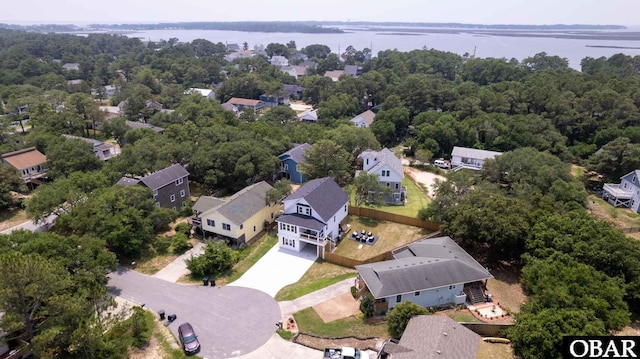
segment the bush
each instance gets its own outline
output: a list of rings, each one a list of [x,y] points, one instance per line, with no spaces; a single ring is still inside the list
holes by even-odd
[[[165,231],[169,229],[169,224],[177,219],[178,213],[170,209],[164,208],[156,208],[150,213],[149,217],[153,223],[154,232],[160,232]]]
[[[354,299],[357,299],[357,288],[354,286],[353,285],[350,289],[352,295]]]
[[[154,243],[154,247],[157,253],[163,255],[168,253],[168,250],[171,244],[171,241],[166,237],[162,236],[158,236],[155,241]]]
[[[173,248],[173,253],[176,254],[181,254],[191,248],[191,244],[190,244],[186,235],[182,233],[177,233],[173,238],[171,244]]]
[[[182,233],[186,235],[187,236],[189,236],[190,232],[190,227],[188,223],[180,223],[176,225],[175,228],[176,233]]]
[[[134,311],[133,315],[129,318],[131,330],[131,337],[133,340],[133,345],[139,348],[146,346],[148,344],[152,334],[154,325],[154,318],[152,314],[146,311],[140,307],[133,307]]]
[[[420,315],[426,315],[430,312],[425,308],[410,301],[406,301],[396,305],[392,310],[387,313],[388,332],[391,337],[400,339],[409,321],[413,316]]]
[[[362,296],[360,303],[360,309],[364,315],[365,319],[372,318],[375,314],[375,300],[371,294],[372,293],[366,293],[366,294]]]
[[[179,211],[180,216],[187,217],[191,216],[194,214],[192,209],[193,201],[189,199],[189,200],[186,201],[184,206],[181,207]]]
[[[196,257],[186,260],[187,267],[191,272],[191,276],[199,277],[212,275],[217,276],[232,268],[236,261],[236,256],[232,249],[227,246],[224,242],[217,241],[209,244],[205,248],[204,253]]]

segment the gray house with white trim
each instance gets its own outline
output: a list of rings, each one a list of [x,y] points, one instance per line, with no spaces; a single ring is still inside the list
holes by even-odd
[[[409,301],[425,307],[438,307],[452,304],[457,305],[465,304],[468,298],[471,303],[478,303],[484,301],[483,282],[493,277],[486,268],[481,265],[449,237],[428,238],[420,240],[393,251],[393,260],[355,266],[358,273],[356,286],[360,295],[370,292],[376,300],[375,307],[377,313],[386,313],[399,303]]]
[[[640,170],[635,170],[619,178],[622,180],[619,184],[608,183],[604,185],[603,190],[602,197],[615,207],[625,207],[630,208],[636,213],[640,212]]]
[[[174,210],[178,210],[185,205],[190,196],[188,180],[189,174],[184,167],[179,164],[173,164],[173,165],[139,178],[123,177],[116,183],[122,185],[142,185],[150,188],[153,192],[154,199],[156,206],[164,208],[169,208]]]

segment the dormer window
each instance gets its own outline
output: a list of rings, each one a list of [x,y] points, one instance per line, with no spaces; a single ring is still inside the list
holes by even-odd
[[[311,208],[308,206],[299,204],[298,206],[297,204],[297,213],[300,214],[308,216],[311,216]]]

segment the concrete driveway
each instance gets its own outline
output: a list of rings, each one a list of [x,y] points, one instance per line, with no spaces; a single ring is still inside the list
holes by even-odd
[[[277,294],[280,289],[287,285],[297,282],[311,266],[317,258],[315,246],[308,245],[302,252],[297,252],[281,249],[277,244],[271,249],[239,279],[228,285],[257,289],[273,297]]]
[[[212,287],[180,285],[149,276],[130,270],[122,268],[109,275],[109,293],[142,305],[154,311],[164,310],[167,314],[177,314],[177,319],[168,326],[177,338],[177,328],[181,323],[190,322],[198,335],[202,348],[199,356],[210,359],[239,357],[253,352],[267,342],[273,335],[276,329],[275,324],[281,319],[280,308],[273,298],[262,292],[253,289],[234,286]]]

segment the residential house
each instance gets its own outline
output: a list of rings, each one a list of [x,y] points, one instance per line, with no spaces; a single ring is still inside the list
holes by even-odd
[[[366,111],[362,113],[361,113],[350,120],[351,123],[358,127],[365,128],[369,127],[374,121],[375,115],[376,115],[373,111],[369,110]]]
[[[290,57],[292,61],[303,61],[308,60],[308,56],[300,52],[293,53]]]
[[[451,165],[452,169],[463,168],[474,170],[481,170],[486,159],[493,158],[502,154],[502,152],[489,151],[463,147],[454,146],[451,157]]]
[[[224,59],[229,62],[231,62],[235,60],[236,59],[245,59],[252,58],[256,56],[256,53],[252,50],[241,50],[243,51],[239,51],[228,53],[230,54],[225,55]]]
[[[295,100],[300,100],[304,91],[304,87],[297,85],[288,84],[284,84],[283,88],[284,92],[286,92],[289,98]]]
[[[190,197],[190,193],[188,181],[189,174],[185,168],[179,164],[173,164],[173,165],[139,178],[129,177],[123,177],[116,184],[123,185],[142,185],[149,188],[153,191],[153,195],[156,206],[176,210],[180,209]]]
[[[230,44],[227,44],[227,51],[230,52],[239,52],[240,50],[240,46],[238,44],[234,43]]]
[[[70,139],[81,140],[86,142],[92,144],[93,148],[93,152],[101,161],[106,161],[120,154],[120,149],[113,145],[94,139],[87,138],[71,135],[63,134],[64,138]]]
[[[214,99],[216,98],[216,94],[214,90],[210,89],[196,88],[190,88],[183,93],[187,95],[194,94],[199,94],[204,97]]]
[[[46,167],[45,165],[47,161],[46,156],[40,152],[34,147],[30,147],[21,150],[7,153],[0,155],[0,163],[8,164],[20,172],[21,177],[25,183],[40,183],[39,179],[47,177]]]
[[[486,268],[481,265],[450,238],[451,237],[426,238],[392,251],[393,260],[384,261],[356,266],[358,274],[356,287],[360,296],[369,291],[375,299],[375,305],[376,313],[383,314],[394,308],[396,304],[406,301],[410,301],[425,307],[439,307],[447,305],[463,305],[468,299],[472,304],[484,302],[485,297],[483,288],[486,280],[493,277]]]
[[[303,122],[313,123],[317,123],[318,121],[318,116],[317,109],[309,109],[297,115],[298,119]]]
[[[225,103],[220,106],[225,110],[234,112],[235,115],[238,116],[240,115],[240,110],[234,105],[230,103]]]
[[[278,156],[281,164],[280,169],[280,175],[284,178],[289,179],[293,183],[300,184],[305,182],[306,180],[305,176],[299,171],[299,164],[304,163],[304,154],[307,149],[311,148],[311,145],[307,143],[295,144],[293,148]]]
[[[154,112],[159,112],[163,110],[162,104],[156,101],[150,100],[145,100],[145,106],[141,112],[149,115],[156,113]],[[122,101],[117,105],[120,115],[125,114],[129,101],[130,100],[126,99]]]
[[[196,212],[195,216],[190,219],[192,226],[200,230],[205,237],[214,235],[228,240],[235,246],[242,246],[259,234],[273,222],[280,208],[280,203],[266,204],[266,192],[274,187],[262,181],[244,188],[227,199],[221,199],[207,196],[203,196],[194,204],[193,208]]]
[[[285,73],[291,76],[296,79],[298,79],[299,74],[298,73],[297,68],[300,68],[300,66],[282,66],[284,67],[280,67],[280,70]],[[305,70],[304,70],[305,72],[307,71]]]
[[[324,258],[325,250],[332,251],[337,243],[341,230],[342,221],[347,217],[349,197],[332,178],[326,177],[309,181],[282,201],[285,211],[277,218],[279,247],[299,252],[310,246],[315,247],[316,254]]]
[[[309,60],[306,60],[301,63],[298,65],[305,67],[309,69],[315,69],[317,66],[317,62]]]
[[[404,177],[403,169],[401,159],[396,156],[395,153],[387,148],[385,148],[380,151],[364,151],[357,157],[362,161],[363,171],[367,173],[372,173],[378,175],[379,183],[392,189],[392,194],[385,196],[385,202],[391,204],[404,204],[406,199],[407,191],[406,187],[402,187],[402,181]]]
[[[117,89],[116,86],[110,85],[105,85],[107,86],[102,86],[98,88],[91,89],[91,95],[98,98],[109,99],[113,97],[116,93]]]
[[[99,106],[99,109],[104,112],[105,112],[105,120],[110,120],[114,118],[121,117],[122,115],[118,106]]]
[[[342,70],[334,70],[332,71],[326,71],[324,75],[324,77],[328,77],[329,78],[334,82],[338,82],[340,77],[341,76],[345,74],[346,73]]]
[[[361,75],[362,73],[363,68],[361,66],[353,65],[345,65],[344,69],[344,73],[353,77],[357,77]]]
[[[281,67],[285,66],[289,66],[289,61],[285,56],[273,55],[270,59],[270,64],[276,66]]]
[[[66,71],[80,71],[80,64],[78,63],[66,63],[62,65],[62,69]]]
[[[144,122],[138,121],[125,121],[125,123],[129,128],[134,129],[148,129],[160,134],[163,134],[165,129],[161,127],[155,126]]]
[[[640,170],[635,170],[621,177],[620,184],[606,183],[603,187],[602,197],[615,207],[625,207],[630,208],[636,213],[640,212]]]
[[[281,92],[283,93],[268,95],[261,95],[260,100],[264,106],[268,108],[273,108],[282,105],[289,106],[290,102],[289,98],[285,92]]]
[[[264,106],[260,100],[249,99],[233,97],[226,102],[235,106],[241,112],[249,108],[255,111],[255,112],[259,112]]]
[[[476,359],[481,336],[477,334],[451,318],[443,315],[420,315],[411,317],[398,343],[391,341],[385,343],[379,354],[379,359],[427,359],[444,358],[467,359]]]

